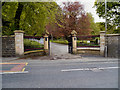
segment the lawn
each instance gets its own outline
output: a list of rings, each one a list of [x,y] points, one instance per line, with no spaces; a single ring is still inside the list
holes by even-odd
[[[32,50],[39,48],[37,49],[44,48],[44,45],[39,43],[39,42],[27,39],[24,39],[24,46],[25,50],[28,49],[32,49],[30,50],[34,49]]]
[[[92,43],[87,43],[87,40],[77,40],[77,46],[99,46],[99,45],[94,43],[96,41],[91,41]],[[59,39],[60,40],[51,40],[51,42],[56,43],[63,44],[67,45],[68,43],[68,41],[67,40],[63,40]]]
[[[68,41],[67,40],[63,40],[59,39],[60,40],[51,40],[51,42],[56,43],[63,44],[67,45],[68,43]]]

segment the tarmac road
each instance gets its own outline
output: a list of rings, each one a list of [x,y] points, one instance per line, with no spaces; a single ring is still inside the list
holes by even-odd
[[[97,57],[89,56],[85,56],[81,58],[81,56],[79,55],[71,55],[67,53],[67,46],[65,45],[60,45],[52,43],[51,45],[52,47],[50,48],[54,48],[54,51],[51,51],[52,54],[51,54],[54,59],[49,59],[49,58],[42,60],[40,59],[42,58],[32,59],[23,59],[11,62],[28,62],[28,65],[24,67],[27,68],[24,70],[29,72],[27,73],[21,73],[7,74],[3,74],[2,77],[2,87],[5,88],[118,88],[118,63],[117,59],[111,58],[107,58],[96,56]],[[58,58],[56,57],[61,57],[62,54],[62,58]],[[68,57],[67,59],[65,58]]]
[[[57,60],[51,61],[46,60],[42,61],[38,60],[29,60],[28,64],[26,67],[26,71],[28,71],[28,73],[14,74],[3,74],[2,77],[2,84],[3,88],[117,88],[118,86],[118,73],[117,62],[98,62],[100,63],[94,62],[80,62],[80,60],[75,60],[73,61],[72,59],[68,61],[64,60]],[[102,68],[101,70],[98,68]],[[69,71],[64,71],[67,70]]]

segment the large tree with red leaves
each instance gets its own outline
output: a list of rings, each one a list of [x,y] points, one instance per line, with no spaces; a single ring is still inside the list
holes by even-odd
[[[48,24],[46,29],[55,37],[59,37],[64,36],[66,39],[68,36],[73,31],[71,30],[76,30],[79,36],[80,35],[86,35],[90,34],[90,23],[89,18],[85,12],[82,4],[79,3],[81,2],[66,2],[68,3],[64,3],[63,2],[64,6],[61,10],[61,14],[56,15],[56,22],[51,24]],[[62,17],[61,15],[62,13]]]

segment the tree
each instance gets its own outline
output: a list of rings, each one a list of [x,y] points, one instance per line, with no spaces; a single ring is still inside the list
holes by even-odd
[[[63,9],[60,9],[62,15],[60,15],[62,17],[61,21],[59,18],[59,15],[58,15],[56,15],[56,20],[57,22],[53,25],[55,25],[54,29],[51,29],[53,31],[52,34],[56,37],[57,34],[57,37],[61,37],[61,36],[67,39],[70,34],[72,31],[72,30],[76,30],[79,36],[80,35],[86,35],[90,34],[90,24],[89,19],[85,12],[83,8],[83,5],[79,3],[81,2],[66,2],[68,3],[63,3],[64,5]],[[49,24],[49,28],[48,32],[50,29],[50,25]]]
[[[107,10],[106,8],[107,12],[107,16],[106,14],[107,19],[107,23],[112,26],[115,27],[113,26],[120,27],[120,1],[119,0],[115,2],[107,2]],[[99,16],[100,17],[105,18],[105,3],[103,2],[98,1],[100,0],[96,0],[94,4],[94,7],[98,8],[96,9],[97,13]]]
[[[112,33],[118,33],[119,30],[116,30],[116,26],[114,25],[107,24],[107,34]],[[104,31],[105,29],[105,23],[103,22],[98,22],[96,23],[100,30],[100,31]]]
[[[90,26],[91,31],[92,29],[91,34],[96,35],[100,34],[100,29],[97,23],[94,22],[94,18],[91,13],[87,13],[88,18],[89,16]]]
[[[65,11],[66,25],[66,30],[68,30],[69,31],[68,36],[72,30],[76,30],[78,33],[78,35],[88,35],[90,32],[90,26],[89,28],[90,24],[88,17],[85,12],[83,6],[80,2],[66,2],[68,3],[64,3],[64,6],[63,11]]]
[[[2,2],[2,35],[9,35],[13,34],[14,28],[14,22],[15,18],[14,20],[16,9],[17,11],[17,7],[18,3],[16,2],[4,2],[4,5]]]
[[[24,3],[19,2],[18,5],[18,7],[15,14],[15,19],[14,26],[16,30],[19,30],[20,28],[19,24],[20,20],[20,16],[21,16],[24,5]]]
[[[16,30],[24,30],[25,32],[25,34],[30,35],[41,35],[45,30],[45,26],[48,22],[56,20],[55,19],[55,15],[57,8],[58,5],[54,2],[5,2],[2,7],[2,17],[3,27],[2,25],[3,29],[3,35],[9,35],[13,34],[13,31]]]

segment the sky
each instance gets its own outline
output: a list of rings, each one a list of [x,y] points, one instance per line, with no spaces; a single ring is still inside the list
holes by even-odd
[[[96,10],[97,9],[93,8],[95,0],[56,0],[57,4],[62,6],[62,2],[66,2],[70,1],[74,2],[72,1],[77,1],[81,2],[82,5],[84,5],[84,10],[87,12],[89,12],[93,15],[95,23],[96,22],[105,22],[105,20],[101,18],[98,18],[100,17],[96,14]]]

